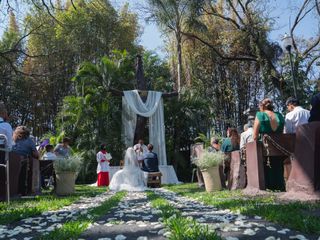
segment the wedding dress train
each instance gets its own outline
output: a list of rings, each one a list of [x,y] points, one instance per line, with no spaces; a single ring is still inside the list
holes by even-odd
[[[137,157],[135,151],[131,147],[127,149],[125,156],[124,168],[115,173],[112,178],[109,187],[110,190],[115,191],[120,191],[124,190],[129,191],[142,191],[146,190],[146,180],[144,176],[144,172],[140,169]]]

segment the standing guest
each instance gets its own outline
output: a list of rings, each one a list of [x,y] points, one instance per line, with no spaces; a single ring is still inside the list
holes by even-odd
[[[30,156],[34,158],[39,159],[39,154],[36,148],[36,146],[34,142],[30,137],[30,132],[28,128],[24,126],[18,126],[15,130],[13,134],[13,138],[14,144],[12,148],[13,152],[25,157]]]
[[[286,102],[286,105],[289,112],[286,114],[285,119],[284,133],[295,133],[296,131],[297,126],[308,123],[308,120],[310,116],[310,112],[308,110],[304,109],[300,106],[299,107],[299,103],[297,99],[292,97],[289,97]]]
[[[224,140],[221,147],[221,150],[224,154],[225,152],[225,158],[223,162],[223,170],[224,176],[221,176],[221,180],[222,182],[223,180],[222,186],[224,189],[225,185],[225,180],[229,181],[228,182],[229,187],[230,187],[230,183],[229,179],[230,175],[231,152],[234,151],[239,150],[240,138],[238,132],[236,128],[228,128],[227,133],[227,137],[229,138],[224,139]],[[220,174],[221,175],[221,171]]]
[[[278,112],[274,112],[274,108],[272,100],[267,98],[260,102],[259,107],[260,112],[257,112],[254,124],[253,133],[253,137],[254,141],[259,140],[259,134],[278,133],[282,133],[284,126],[284,117]],[[282,157],[272,157],[270,156],[268,161],[264,168],[265,170],[266,188],[272,190],[278,190],[283,191],[285,190],[284,173],[284,166]]]
[[[244,148],[246,143],[254,141],[253,140],[253,124],[250,122],[244,125],[244,133],[243,131],[240,135],[240,149],[243,149]]]
[[[97,180],[97,185],[98,187],[103,186],[109,186],[109,167],[110,161],[112,158],[110,154],[106,151],[106,144],[101,144],[100,149],[100,151],[96,154],[96,158],[98,163],[97,168],[98,179]]]
[[[4,103],[2,102],[0,102],[0,134],[2,134],[6,136],[6,144],[7,148],[11,149],[12,147],[13,139],[12,141],[13,131],[11,125],[7,122],[8,118],[7,110]]]
[[[311,122],[316,121],[320,121],[320,93],[316,94],[316,95],[312,97],[311,101],[311,105],[312,107],[310,113],[310,117],[308,121]]]
[[[45,152],[42,158],[44,159],[42,160],[56,160],[57,158],[56,154],[54,152],[54,146],[49,144],[48,143],[45,147]]]
[[[69,146],[71,141],[70,138],[66,137],[64,138],[63,139],[62,143],[56,145],[55,149],[54,147],[54,153],[58,156],[56,157],[60,157],[65,158],[70,156],[71,155],[71,151],[72,151],[70,146]]]

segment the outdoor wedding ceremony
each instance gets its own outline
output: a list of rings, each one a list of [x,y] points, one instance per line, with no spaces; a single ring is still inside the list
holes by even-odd
[[[320,0],[18,0],[0,0],[0,239],[17,240],[198,240],[320,240]]]

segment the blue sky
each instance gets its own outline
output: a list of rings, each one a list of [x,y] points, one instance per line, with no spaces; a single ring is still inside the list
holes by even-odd
[[[267,2],[268,2],[268,7],[271,12],[270,18],[271,17],[275,19],[274,30],[270,34],[270,40],[278,42],[281,44],[281,39],[285,32],[289,32],[289,29],[293,22],[295,16],[297,12],[297,6],[300,6],[304,0],[261,0]],[[163,57],[166,54],[162,50],[164,47],[164,39],[161,35],[161,33],[158,28],[155,24],[146,24],[144,17],[140,10],[141,5],[145,3],[145,0],[110,0],[111,3],[118,9],[127,2],[129,2],[130,8],[133,11],[137,12],[139,17],[139,22],[141,26],[142,34],[139,43],[147,49],[155,51]],[[316,35],[319,30],[319,20],[316,24],[316,19],[311,15],[302,21],[295,33],[308,38]],[[7,25],[7,21],[8,16],[4,16],[0,11],[0,36]],[[4,7],[5,1],[0,1],[0,10],[5,11]],[[23,16],[23,9],[17,9]],[[17,20],[22,24],[23,18]]]
[[[268,7],[271,12],[270,18],[271,17],[275,19],[274,30],[270,34],[269,38],[273,41],[279,42],[281,44],[282,37],[286,32],[289,33],[290,26],[293,24],[297,11],[297,6],[301,6],[303,0],[263,0],[268,2]],[[139,8],[146,0],[111,0],[111,2],[116,8],[120,8],[124,3],[129,2],[130,7],[133,11],[138,12],[139,16],[139,20],[141,25],[143,29],[143,32],[139,43],[149,50],[153,50],[163,56],[165,54],[161,50],[164,46],[164,40],[158,28],[155,24],[146,24],[144,20],[144,16],[140,13]],[[315,25],[315,20],[311,15],[302,21],[296,31],[295,34],[309,38],[316,35],[319,28],[320,27]]]

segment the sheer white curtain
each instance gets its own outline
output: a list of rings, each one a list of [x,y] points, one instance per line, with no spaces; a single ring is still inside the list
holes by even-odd
[[[141,98],[137,90],[130,91],[124,91],[124,96],[122,99],[122,117],[123,133],[123,137],[126,147],[129,147],[133,145],[135,126],[136,128],[136,114],[140,115],[144,117],[149,117],[149,142],[153,144],[154,150],[158,155],[160,165],[167,165],[166,155],[165,140],[164,119],[163,108],[162,93],[154,91],[148,91],[148,96],[146,102],[144,103]]]

